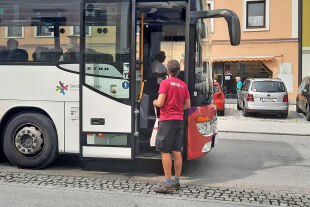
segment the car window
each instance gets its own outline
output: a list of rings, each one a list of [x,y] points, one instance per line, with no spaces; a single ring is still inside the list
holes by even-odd
[[[245,86],[245,90],[248,91],[249,90],[250,82],[251,81],[247,81]]]
[[[242,85],[241,90],[245,90],[245,87],[248,81],[247,81]]]
[[[304,78],[302,81],[301,86],[300,84],[300,88],[301,90],[305,89],[305,86],[307,82],[307,78]]]
[[[270,93],[275,92],[285,92],[286,90],[285,86],[283,82],[273,81],[257,81],[253,82],[251,89],[254,92],[266,92]]]

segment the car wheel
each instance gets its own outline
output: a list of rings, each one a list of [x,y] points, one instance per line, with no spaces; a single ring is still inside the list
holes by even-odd
[[[242,110],[241,106],[239,105],[239,101],[237,99],[237,108],[238,110]]]
[[[281,113],[281,118],[287,118],[288,117],[288,113],[287,112],[285,113]]]
[[[296,112],[298,113],[302,113],[301,109],[299,107],[299,101],[300,100],[296,99]]]
[[[306,117],[307,121],[310,121],[310,106],[308,103],[306,113]]]
[[[58,147],[57,134],[52,120],[45,116],[39,113],[29,111],[17,114],[10,119],[7,124],[4,131],[4,138],[3,142],[4,148],[4,152],[8,160],[13,164],[19,167],[24,168],[33,168],[40,169],[45,167],[55,160],[58,154]]]
[[[220,116],[224,116],[224,110],[220,110],[222,111],[218,111],[218,115]]]
[[[246,117],[249,115],[249,114],[244,105],[243,106],[243,116]]]

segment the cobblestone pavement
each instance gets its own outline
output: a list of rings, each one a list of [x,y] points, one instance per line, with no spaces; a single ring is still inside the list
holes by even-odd
[[[288,117],[285,119],[280,118],[280,116],[276,114],[261,114],[249,115],[248,117],[244,117],[242,111],[237,109],[237,104],[225,104],[225,115],[223,116],[218,116],[219,121],[220,120],[246,120],[267,121],[281,122],[290,123],[310,123],[308,122],[307,122],[304,114],[300,113],[296,113],[296,107],[295,105],[291,105],[289,106],[289,110]]]
[[[101,191],[112,191],[132,193],[155,195],[157,194],[153,189],[158,185],[147,182],[142,182],[125,180],[97,178],[89,177],[67,176],[44,175],[27,173],[22,173],[0,172],[0,183],[21,184],[36,186],[43,186],[63,188],[96,190]],[[310,206],[310,195],[294,194],[280,193],[276,194],[257,191],[249,191],[237,189],[232,189],[212,187],[189,186],[182,186],[181,190],[176,191],[172,194],[166,194],[167,197],[176,197],[198,199],[207,199],[232,202],[247,203],[258,205],[262,204],[263,205],[292,206]]]

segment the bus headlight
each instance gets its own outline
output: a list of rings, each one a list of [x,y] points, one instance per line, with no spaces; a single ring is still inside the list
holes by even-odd
[[[205,121],[207,120],[203,121],[204,120],[200,118],[198,119],[197,117],[196,125],[198,130],[201,135],[206,136],[211,136],[216,133],[217,133],[217,121],[216,119]]]

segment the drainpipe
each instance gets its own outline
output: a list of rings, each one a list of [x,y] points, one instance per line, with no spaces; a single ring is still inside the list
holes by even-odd
[[[298,87],[301,83],[302,79],[302,18],[303,14],[302,10],[303,0],[299,0],[298,9]]]

